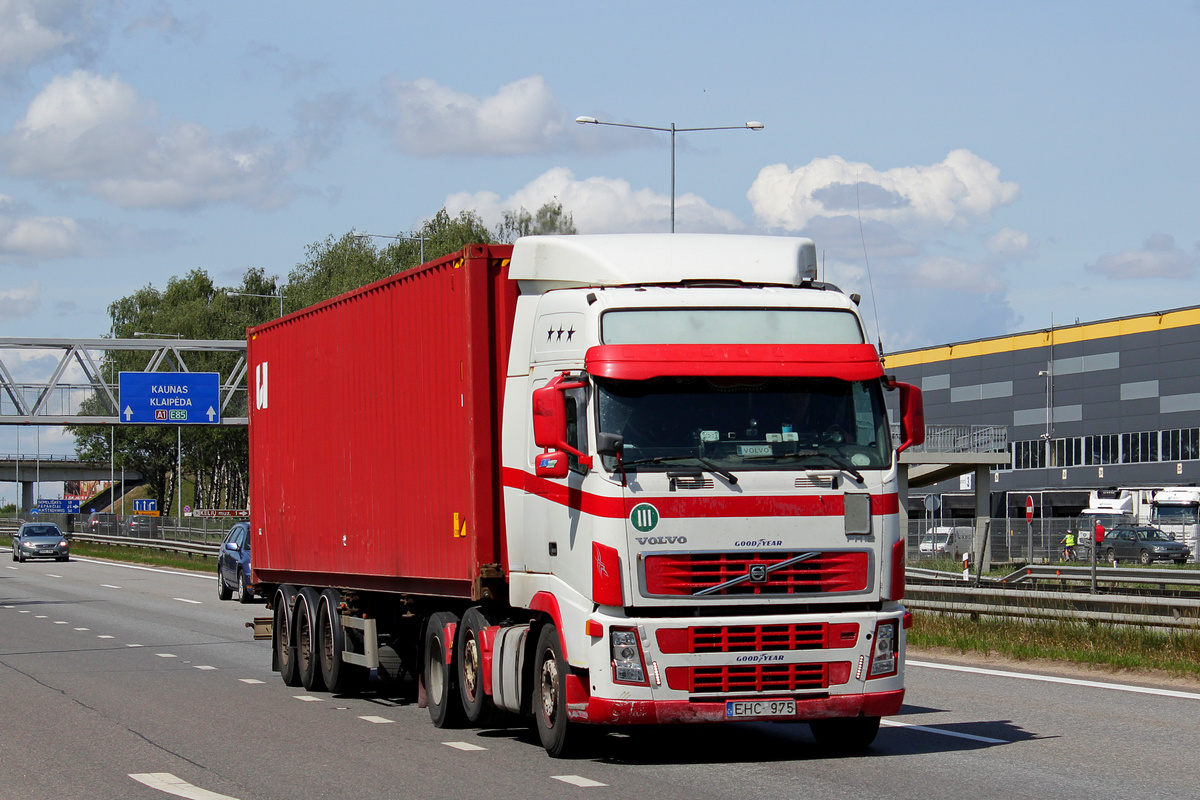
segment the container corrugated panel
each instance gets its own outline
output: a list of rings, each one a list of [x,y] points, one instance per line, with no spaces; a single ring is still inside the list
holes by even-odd
[[[448,257],[386,279],[248,331],[251,392],[250,431],[251,513],[255,578],[259,581],[463,597],[478,595],[476,580],[485,565],[502,564],[504,556],[499,465],[501,396],[517,290],[506,274],[512,246],[472,246]]]

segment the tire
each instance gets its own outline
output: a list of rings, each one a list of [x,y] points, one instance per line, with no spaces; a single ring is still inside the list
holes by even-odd
[[[248,604],[252,602],[254,598],[253,592],[247,580],[244,572],[239,569],[238,576],[239,604]]]
[[[18,553],[16,557],[16,560],[20,563],[24,563],[26,559],[25,556],[22,555]]]
[[[480,641],[480,632],[494,623],[485,610],[477,606],[466,611],[458,627],[456,649],[456,677],[466,720],[473,725],[481,727],[494,727],[503,718],[503,711],[496,708],[492,699],[484,690],[483,662]]]
[[[427,706],[431,720],[437,728],[460,727],[466,719],[456,681],[457,667],[455,663],[446,664],[445,627],[459,622],[458,616],[450,612],[437,612],[429,618],[425,631],[422,666],[422,673],[427,699]]]
[[[318,639],[320,643],[319,662],[322,680],[331,693],[346,693],[356,691],[366,677],[365,670],[360,666],[346,663],[341,656],[345,646],[345,632],[339,608],[342,600],[340,593],[333,589],[326,589],[321,595],[317,613]]]
[[[1107,549],[1106,554],[1107,557],[1106,560],[1114,563],[1117,561],[1115,551],[1111,547]]]
[[[319,660],[320,643],[317,622],[317,612],[320,596],[313,587],[304,587],[300,591],[296,601],[294,625],[297,672],[302,686],[309,691],[320,691],[325,688],[321,675]]]
[[[297,597],[296,589],[288,584],[279,588],[275,594],[273,632],[274,662],[273,666],[278,670],[285,685],[290,687],[301,686],[298,669],[292,626],[294,607]]]
[[[809,724],[810,730],[818,745],[827,749],[845,753],[859,752],[869,747],[876,738],[880,725],[881,717],[854,717],[817,720],[811,720]]]
[[[1153,561],[1151,554],[1146,550],[1144,549],[1140,551],[1139,558],[1139,562],[1143,565],[1150,565]]]
[[[223,577],[218,570],[218,575],[217,596],[220,601],[227,601],[231,599],[232,595],[232,591],[225,582]]]
[[[542,744],[552,758],[567,758],[579,750],[584,738],[579,725],[570,723],[567,718],[566,680],[569,668],[563,656],[559,634],[553,623],[546,623],[539,631],[534,664],[532,707],[537,731]]]

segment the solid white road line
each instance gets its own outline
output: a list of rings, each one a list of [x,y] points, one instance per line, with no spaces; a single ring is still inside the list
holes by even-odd
[[[550,776],[554,779],[572,785],[583,788],[608,786],[607,784],[596,781],[575,775],[563,775],[561,776]]]
[[[151,788],[170,794],[190,800],[238,800],[229,796],[202,789],[184,781],[171,773],[141,773],[139,774],[128,774],[131,778]]]
[[[210,574],[191,572],[182,572],[114,561],[86,558],[79,558],[73,557],[73,560],[84,562],[129,569],[153,572],[157,573],[210,580],[216,580],[216,574]]]
[[[912,666],[992,676],[1102,689],[1185,699],[1200,700],[1200,693],[1153,688],[1056,676],[1051,676],[1007,671],[920,661],[906,660],[907,665]]]
[[[947,736],[992,744],[1006,744],[1011,742],[1004,740],[947,730],[939,728],[906,723],[887,719],[881,720],[881,725],[891,727],[902,727],[929,733]]]

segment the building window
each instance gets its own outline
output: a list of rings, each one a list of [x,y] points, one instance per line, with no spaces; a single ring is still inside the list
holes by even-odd
[[[1164,430],[1161,435],[1162,439],[1161,451],[1162,461],[1170,461],[1193,460],[1200,458],[1200,428]]]
[[[1041,439],[1028,441],[1012,442],[1013,451],[1012,456],[1014,469],[1037,469],[1046,467],[1045,442]]]
[[[1117,434],[1106,434],[1104,435],[1093,435],[1084,437],[1085,450],[1084,455],[1084,463],[1088,465],[1102,465],[1119,463],[1119,438]]]
[[[1083,463],[1083,440],[1079,438],[1054,439],[1050,443],[1050,467],[1070,467],[1077,466]]]
[[[1134,433],[1121,434],[1121,445],[1122,449],[1121,458],[1121,463],[1142,463],[1158,461],[1158,432],[1138,432]]]

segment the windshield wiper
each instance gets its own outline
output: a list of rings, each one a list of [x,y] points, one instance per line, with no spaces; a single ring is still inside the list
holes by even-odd
[[[643,458],[623,462],[624,467],[630,467],[642,464],[664,463],[682,460],[690,460],[698,462],[710,471],[724,478],[731,484],[735,485],[739,482],[736,476],[707,459],[696,455],[674,455]]]
[[[795,453],[777,456],[777,458],[811,458],[824,459],[832,463],[832,464],[851,476],[860,484],[865,483],[863,476],[852,464],[840,456],[832,453],[827,453],[815,451],[804,451]]]

